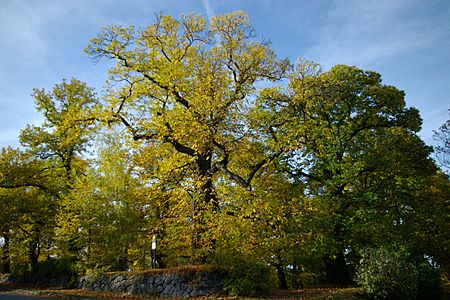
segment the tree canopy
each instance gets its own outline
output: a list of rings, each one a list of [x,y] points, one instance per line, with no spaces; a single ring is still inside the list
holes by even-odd
[[[418,109],[407,107],[404,92],[383,83],[380,74],[353,66],[338,65],[324,71],[317,63],[301,59],[294,63],[277,57],[267,41],[258,38],[245,13],[238,11],[206,19],[199,15],[187,14],[179,18],[158,14],[154,23],[144,28],[105,25],[85,50],[94,61],[105,59],[116,63],[108,70],[109,78],[100,98],[87,84],[76,79],[64,80],[50,91],[35,89],[33,94],[37,109],[46,119],[39,125],[28,125],[19,135],[23,149],[2,148],[0,166],[0,233],[2,237],[2,270],[9,272],[26,264],[37,271],[40,261],[53,257],[68,259],[84,270],[137,270],[152,267],[150,243],[154,236],[158,238],[157,261],[160,267],[207,263],[226,264],[232,256],[269,265],[277,275],[280,288],[295,288],[319,282],[348,283],[355,278],[361,255],[384,246],[399,243],[417,257],[427,257],[449,276],[448,246],[448,177],[431,158],[432,148],[424,143],[417,134],[422,123]],[[445,143],[438,151],[446,154],[445,124],[435,135]]]

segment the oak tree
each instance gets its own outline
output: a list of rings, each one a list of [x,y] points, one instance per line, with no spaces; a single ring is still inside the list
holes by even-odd
[[[119,123],[126,128],[138,147],[143,144],[160,147],[166,144],[171,146],[172,153],[183,159],[190,183],[193,226],[192,251],[214,247],[214,238],[205,238],[209,220],[212,216],[211,212],[217,211],[221,205],[214,186],[219,177],[226,177],[245,188],[249,187],[254,176],[264,164],[280,155],[278,149],[261,149],[263,159],[246,161],[246,172],[239,173],[232,165],[238,158],[242,143],[257,138],[247,114],[254,102],[257,81],[280,80],[288,65],[286,61],[279,61],[266,42],[255,40],[255,34],[246,14],[239,11],[211,18],[210,25],[203,17],[191,14],[184,15],[178,20],[170,16],[158,15],[155,23],[143,29],[137,29],[133,27],[111,26],[104,27],[97,37],[92,40],[86,51],[96,60],[103,58],[116,60],[116,64],[109,72],[108,93],[103,102],[102,117],[110,123]],[[201,261],[206,257],[199,254]]]
[[[437,169],[428,157],[431,149],[423,144],[416,134],[420,128],[421,120],[417,110],[405,106],[404,93],[394,87],[382,84],[381,76],[377,73],[343,65],[335,66],[325,73],[314,63],[301,61],[290,75],[290,79],[287,89],[269,88],[261,93],[260,103],[267,116],[267,123],[276,124],[289,154],[283,157],[280,167],[307,186],[305,194],[319,209],[313,231],[322,248],[328,280],[347,283],[350,279],[343,253],[368,241],[386,233],[381,226],[392,227],[393,223],[406,219],[407,207],[415,207],[411,195],[416,191],[423,176],[430,175]]]

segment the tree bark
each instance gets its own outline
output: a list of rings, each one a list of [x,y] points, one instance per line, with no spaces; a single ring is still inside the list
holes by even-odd
[[[4,243],[4,244],[2,248],[2,265],[1,272],[4,273],[9,273],[11,272],[10,253],[9,244],[10,246],[10,239],[7,233],[3,235]]]
[[[117,267],[119,271],[126,271],[128,268],[128,249],[125,247],[124,246],[122,253],[118,259],[118,263]]]
[[[347,285],[351,283],[348,267],[346,263],[344,254],[341,251],[334,256],[326,256],[324,259],[325,263],[326,279],[327,283],[337,284],[342,285]]]
[[[37,237],[33,237],[31,241],[29,242],[28,253],[32,268],[32,270],[33,272],[38,271],[38,262],[40,251],[39,242],[39,238]]]
[[[282,290],[287,290],[288,288],[287,284],[285,271],[282,264],[278,264],[273,265],[275,266],[277,274],[279,289]]]
[[[195,264],[205,264],[209,252],[215,249],[215,240],[210,237],[206,237],[205,233],[210,229],[205,212],[210,211],[214,212],[218,210],[217,196],[214,189],[213,178],[211,155],[210,152],[202,155],[199,154],[197,160],[197,169],[196,196],[193,200],[192,210],[193,224],[193,236],[192,240],[193,262]]]

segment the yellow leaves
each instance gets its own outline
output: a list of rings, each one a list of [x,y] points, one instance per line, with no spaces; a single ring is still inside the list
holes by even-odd
[[[190,13],[186,14],[181,15],[181,22],[185,31],[186,38],[192,38],[199,37],[195,35],[197,34],[204,31],[206,27],[207,23],[206,19],[201,16],[201,15]]]
[[[110,69],[110,82],[102,116],[109,120],[122,121],[132,134],[149,138],[144,141],[129,142],[141,153],[134,161],[138,164],[149,185],[157,185],[161,189],[158,209],[163,210],[168,218],[163,221],[172,230],[185,233],[182,224],[197,225],[205,221],[211,228],[224,221],[213,205],[204,203],[208,193],[216,193],[218,201],[232,205],[243,203],[252,203],[255,196],[262,207],[250,213],[252,219],[259,224],[266,221],[275,227],[285,221],[278,213],[276,191],[284,192],[285,184],[275,178],[255,179],[257,185],[262,188],[269,187],[267,193],[252,195],[249,190],[238,190],[223,175],[215,164],[226,161],[227,167],[238,174],[247,174],[278,147],[273,143],[268,146],[265,140],[260,140],[258,123],[263,119],[249,112],[251,107],[255,106],[255,93],[257,80],[275,80],[281,77],[290,65],[285,61],[279,62],[267,44],[253,41],[255,34],[245,13],[239,11],[212,18],[209,30],[205,19],[196,15],[184,15],[178,20],[168,16],[159,15],[154,23],[141,32],[133,32],[120,28],[110,28],[92,42],[90,48],[92,56],[111,58],[117,60],[117,67]],[[274,98],[283,94],[283,90],[266,91],[266,96]],[[274,173],[270,166],[264,166],[260,172]],[[270,219],[263,219],[269,210]],[[208,175],[199,176],[200,170]],[[269,199],[266,205],[261,199]],[[218,41],[213,44],[213,36]],[[251,204],[244,209],[251,209]]]
[[[211,29],[214,33],[219,35],[223,39],[227,39],[228,42],[238,41],[245,38],[248,38],[253,31],[248,16],[245,12],[241,11],[237,11],[230,13],[212,17],[211,22]]]
[[[91,48],[93,54],[115,59],[119,64],[110,70],[110,79],[109,94],[106,99],[108,109],[102,112],[110,111],[114,114],[113,121],[127,120],[131,132],[144,133],[151,132],[154,139],[179,143],[198,152],[211,151],[212,139],[218,139],[219,132],[232,130],[241,124],[246,112],[244,108],[254,92],[254,85],[257,79],[280,76],[280,71],[274,54],[265,44],[252,42],[253,32],[245,12],[237,12],[213,18],[211,22],[211,30],[222,37],[221,42],[210,48],[201,48],[206,43],[210,43],[210,33],[207,29],[205,18],[191,14],[182,16],[180,21],[168,16],[158,15],[155,23],[139,34],[120,28],[111,27],[93,42]],[[115,48],[113,57],[108,47]],[[111,87],[119,83],[116,91]],[[128,47],[136,41],[135,48]],[[110,120],[107,114],[104,118]],[[227,43],[225,37],[229,38]]]

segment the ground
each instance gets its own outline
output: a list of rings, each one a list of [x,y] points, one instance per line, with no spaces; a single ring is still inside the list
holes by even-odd
[[[138,296],[123,294],[87,291],[83,290],[74,290],[48,289],[30,286],[7,284],[0,284],[0,292],[7,292],[30,297],[29,299],[40,299],[39,297],[58,299],[122,299],[126,300],[157,299],[165,299],[170,300],[170,298],[163,298],[144,296]],[[358,288],[319,287],[293,291],[275,291],[270,295],[262,299],[305,299],[318,300],[339,299],[337,300],[363,299],[362,291]],[[199,300],[216,299],[228,300],[229,299],[251,299],[249,298],[214,295],[212,296],[198,297]]]

